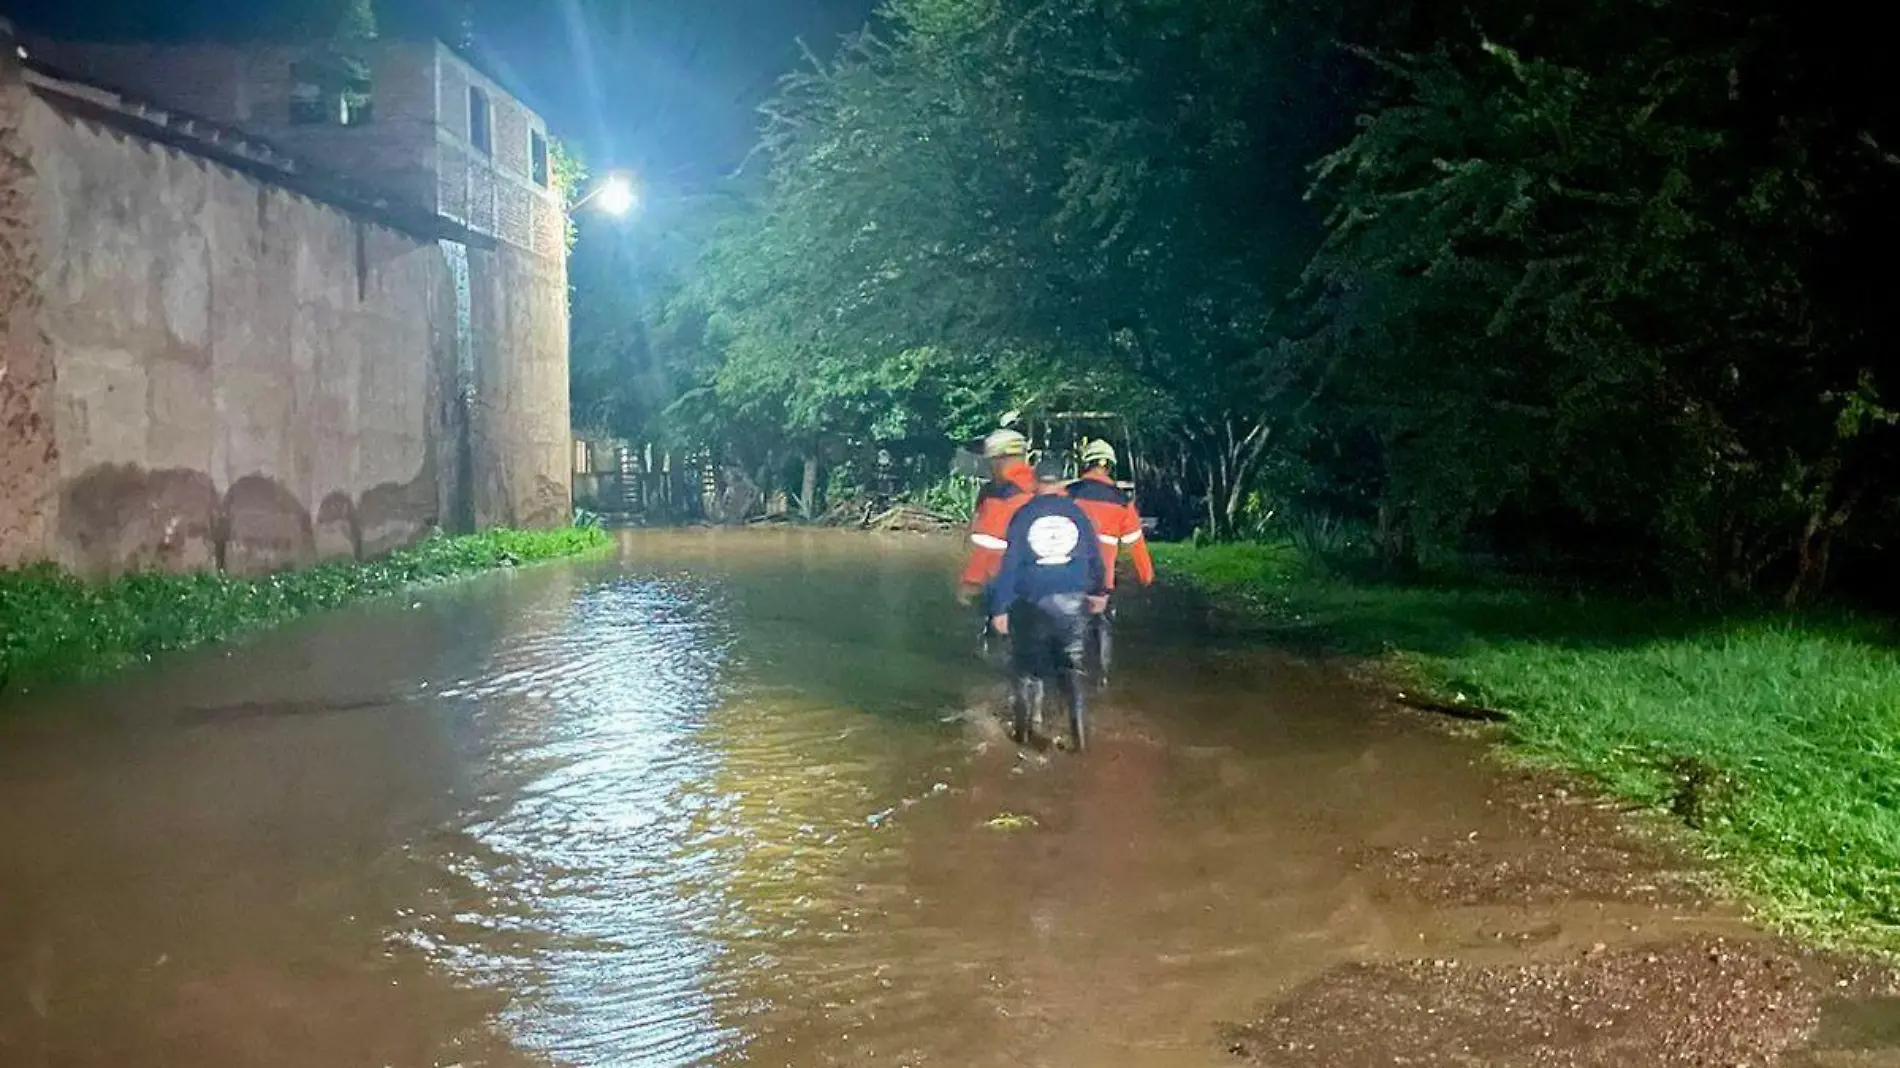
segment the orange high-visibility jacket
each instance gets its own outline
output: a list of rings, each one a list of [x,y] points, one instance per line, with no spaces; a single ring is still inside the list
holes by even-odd
[[[1154,566],[1144,535],[1140,515],[1132,498],[1115,484],[1109,476],[1098,468],[1087,472],[1068,487],[1068,493],[1085,511],[1096,529],[1108,577],[1108,584],[1112,589],[1118,549],[1128,549],[1138,582],[1145,586],[1154,582]]]
[[[998,572],[1007,543],[1008,527],[1016,512],[1035,495],[1036,479],[1033,469],[1027,463],[1015,462],[1005,467],[1000,476],[987,483],[979,495],[970,529],[970,554],[960,579],[965,585],[979,586],[988,584]]]

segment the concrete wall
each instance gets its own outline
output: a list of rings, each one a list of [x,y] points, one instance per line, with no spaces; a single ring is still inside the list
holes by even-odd
[[[0,384],[0,411],[11,429],[0,441],[0,562],[47,557],[95,575],[130,568],[269,570],[329,557],[376,554],[412,541],[453,508],[455,473],[455,295],[441,249],[248,178],[202,158],[67,115],[18,83],[17,68],[0,60],[0,194],[0,308],[5,308],[6,382]]]
[[[469,252],[473,395],[470,416],[475,524],[480,525],[544,526],[567,521],[571,515],[572,440],[568,391],[568,306],[564,264],[503,245],[494,250]]]
[[[32,159],[23,130],[31,94],[21,80],[18,66],[0,62],[0,568],[39,558],[48,539],[58,487],[58,461],[53,425],[54,369],[52,348],[39,330],[40,291],[36,281],[39,230],[29,192],[32,181]]]

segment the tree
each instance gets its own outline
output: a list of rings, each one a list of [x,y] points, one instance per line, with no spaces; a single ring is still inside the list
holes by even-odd
[[[1739,78],[1772,46],[1772,28],[1694,25],[1663,5],[1636,44],[1575,63],[1523,56],[1501,43],[1381,60],[1396,85],[1392,101],[1369,116],[1355,140],[1320,164],[1320,190],[1336,198],[1326,244],[1308,272],[1326,327],[1340,406],[1382,446],[1381,497],[1404,515],[1418,546],[1449,548],[1504,510],[1540,512],[1656,551],[1682,593],[1747,590],[1807,542],[1843,527],[1861,489],[1844,471],[1866,471],[1865,450],[1883,447],[1865,419],[1845,419],[1850,396],[1880,415],[1871,356],[1809,284],[1822,251],[1841,234],[1837,181],[1815,154],[1828,135],[1785,115],[1777,134],[1749,137],[1750,112],[1767,102],[1742,98]],[[1791,593],[1812,589],[1826,553],[1802,549]]]
[[[1301,202],[1298,145],[1319,145],[1325,127],[1268,106],[1274,76],[1323,91],[1327,29],[1304,16],[1277,51],[1255,45],[1292,6],[1245,2],[1040,5],[941,0],[902,0],[886,6],[880,28],[852,39],[835,62],[810,61],[769,105],[762,154],[769,182],[754,222],[709,260],[708,301],[722,330],[721,396],[756,415],[770,411],[808,456],[834,442],[863,443],[907,436],[933,419],[950,421],[938,434],[974,433],[1003,412],[1052,397],[1125,406],[1153,437],[1191,442],[1177,457],[1185,480],[1208,490],[1207,522],[1227,528],[1284,405],[1270,309],[1318,236],[1317,220]],[[1264,197],[1279,212],[1251,217],[1242,208]]]
[[[1794,601],[1821,589],[1838,543],[1865,555],[1896,506],[1892,304],[1881,275],[1840,265],[1874,262],[1892,246],[1899,137],[1873,62],[1826,63],[1827,20],[1771,6],[1587,2],[1533,13],[1493,0],[1309,6],[1283,0],[888,0],[874,25],[825,61],[811,55],[769,101],[744,196],[651,305],[625,285],[603,306],[640,304],[628,343],[673,384],[641,386],[646,422],[681,427],[814,504],[824,466],[846,478],[867,452],[895,443],[943,468],[955,443],[1007,412],[1076,405],[1123,410],[1150,443],[1144,493],[1161,486],[1214,537],[1302,511],[1371,527],[1392,558],[1420,564],[1486,547],[1510,557],[1597,557],[1600,568],[1665,579],[1687,597],[1780,587]]]
[[[378,37],[377,21],[372,0],[345,0],[334,36],[339,42],[362,42],[374,40]]]

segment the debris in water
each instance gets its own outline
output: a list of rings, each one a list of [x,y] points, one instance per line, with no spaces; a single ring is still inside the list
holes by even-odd
[[[998,815],[986,822],[986,826],[993,829],[1008,831],[1012,831],[1035,828],[1039,826],[1038,821],[1032,816],[1021,814],[1005,812]]]

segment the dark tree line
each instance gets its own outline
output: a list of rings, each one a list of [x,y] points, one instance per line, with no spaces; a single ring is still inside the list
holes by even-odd
[[[577,413],[588,426],[717,449],[734,463],[811,493],[814,468],[834,495],[849,493],[880,446],[916,458],[920,482],[944,474],[953,445],[1009,412],[1078,405],[1123,411],[1138,424],[1151,505],[1213,537],[1300,534],[1354,539],[1399,563],[1429,564],[1478,552],[1550,569],[1638,576],[1688,597],[1772,591],[1802,601],[1844,569],[1874,575],[1897,519],[1892,237],[1900,148],[1873,31],[1790,6],[1641,2],[1340,4],[1268,0],[889,0],[871,27],[787,78],[766,110],[761,147],[731,188],[689,200],[656,191],[656,212],[606,251],[584,240],[575,265]]]

